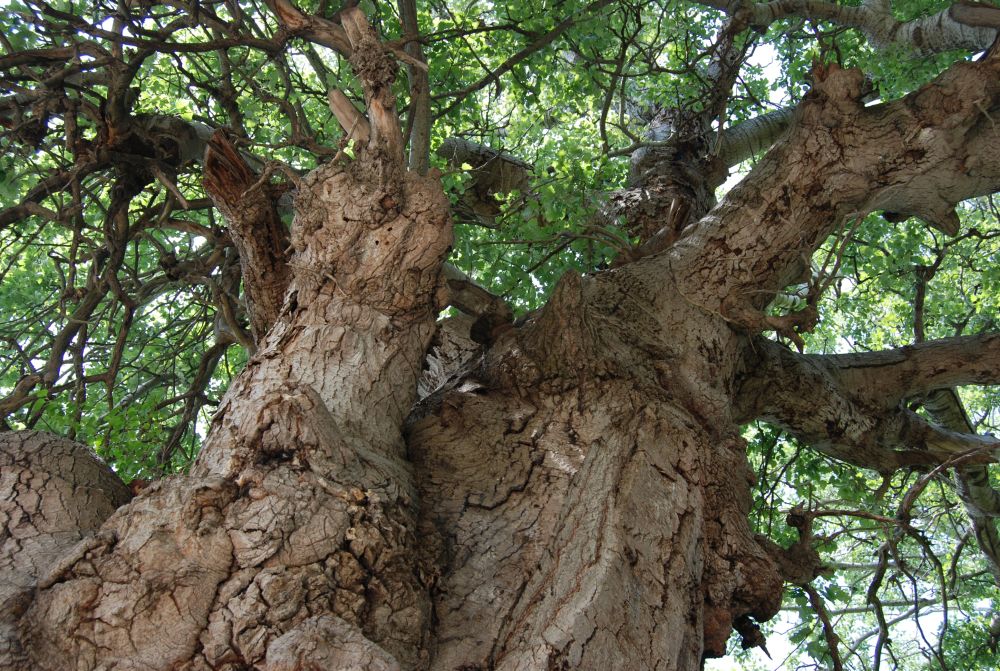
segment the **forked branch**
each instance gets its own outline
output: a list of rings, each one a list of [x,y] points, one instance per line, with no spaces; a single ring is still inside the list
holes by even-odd
[[[799,355],[772,341],[754,339],[753,370],[743,381],[738,398],[742,399],[739,422],[759,418],[780,426],[814,448],[837,459],[885,473],[910,465],[935,465],[970,452],[964,463],[985,463],[996,461],[1000,453],[1000,439],[958,431],[930,422],[905,407],[902,401],[939,378],[939,367],[947,367],[942,356],[936,367],[927,360],[922,368],[908,367],[918,379],[909,382],[904,375],[894,375],[890,364],[886,363],[883,383],[867,386],[848,368],[837,366],[848,357]],[[985,383],[1000,381],[1000,367],[994,366],[989,376],[970,358],[968,364],[949,374],[955,385],[965,382]],[[916,350],[925,360],[945,346],[938,342],[879,354],[883,360],[901,356],[901,352]],[[970,352],[976,349],[977,339],[967,339]],[[899,381],[897,388],[889,388],[891,379]]]

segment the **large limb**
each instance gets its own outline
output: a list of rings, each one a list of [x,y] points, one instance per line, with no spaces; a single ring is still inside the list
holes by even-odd
[[[456,214],[463,222],[492,227],[496,226],[496,218],[502,211],[498,196],[508,194],[516,190],[526,195],[529,190],[532,166],[508,153],[458,137],[449,137],[442,141],[435,153],[446,160],[452,167],[459,168],[465,164],[471,165],[471,184],[464,191],[456,208]]]
[[[793,115],[793,108],[787,107],[759,115],[724,130],[719,140],[718,158],[728,169],[770,148],[788,127]]]
[[[1000,190],[1000,158],[993,149],[1000,138],[994,115],[1000,112],[1000,59],[993,57],[975,63],[959,62],[921,89],[897,101],[866,108],[861,102],[863,79],[861,73],[832,66],[815,69],[815,85],[797,109],[790,129],[744,180],[715,209],[688,230],[682,240],[655,261],[677,280],[677,288],[690,303],[753,331],[777,326],[759,312],[777,292],[800,277],[813,251],[833,232],[872,211],[882,210],[917,216],[944,231],[955,232],[959,223],[953,207],[962,200]]]
[[[908,464],[953,461],[956,490],[972,523],[974,535],[995,579],[1000,581],[1000,539],[994,518],[1000,517],[1000,494],[990,485],[987,464],[974,462],[997,460],[1000,441],[991,436],[977,436],[955,391],[942,385],[989,384],[1000,381],[1000,336],[990,334],[928,342],[888,351],[839,355],[798,355],[776,343],[758,338],[754,343],[755,367],[741,387],[745,404],[740,410],[746,418],[759,417],[784,427],[801,440],[831,456],[885,472]],[[906,409],[904,403],[918,398],[933,419],[933,424]],[[994,617],[993,636],[1000,634],[1000,619]],[[972,459],[969,450],[982,453]]]
[[[819,0],[775,0],[771,2],[743,2],[739,0],[698,0],[703,4],[720,9],[730,14],[744,16],[751,25],[763,28],[781,19],[792,17],[825,21],[860,30],[878,48],[901,47],[909,51],[922,55],[954,50],[981,51],[988,49],[996,38],[1000,22],[1000,9],[988,4],[976,2],[958,2],[935,14],[904,22],[897,20],[893,14],[890,0],[867,0],[856,7]]]
[[[343,28],[340,24],[317,15],[308,14],[302,11],[289,0],[269,0],[266,4],[283,26],[293,34],[310,40],[328,47],[345,56],[350,56],[352,51],[352,44]]]
[[[982,463],[1000,458],[1000,440],[929,422],[905,407],[901,401],[940,386],[943,368],[952,384],[1000,382],[1000,363],[993,352],[998,337],[985,336],[927,343],[897,350],[872,354],[822,356],[797,354],[777,343],[759,338],[753,341],[751,373],[743,380],[740,390],[739,422],[759,418],[775,423],[819,451],[847,462],[886,473],[908,465],[942,463],[973,451],[980,453],[970,459]]]
[[[718,32],[704,76],[704,85],[697,103],[678,104],[676,109],[657,108],[650,115],[645,141],[621,151],[631,151],[629,187],[613,194],[604,210],[604,217],[623,216],[630,234],[639,237],[640,245],[622,255],[618,262],[627,262],[659,252],[673,245],[686,228],[703,217],[715,204],[715,191],[725,181],[729,165],[720,160],[717,150],[721,148],[711,128],[715,120],[724,114],[746,53],[752,41],[741,38],[746,23],[734,17],[723,24]]]
[[[828,355],[821,357],[809,357],[826,361],[836,369],[837,375],[847,389],[866,389],[866,395],[884,407],[895,407],[904,399],[919,397],[945,387],[994,384],[1000,379],[1000,334],[982,334],[930,341],[887,351]],[[960,424],[951,430],[969,432],[968,425]]]

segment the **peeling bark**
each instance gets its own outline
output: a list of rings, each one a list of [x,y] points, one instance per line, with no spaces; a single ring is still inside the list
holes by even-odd
[[[291,275],[287,262],[288,232],[278,213],[276,197],[270,193],[266,177],[257,175],[220,130],[209,140],[204,159],[205,171],[204,181],[206,190],[227,220],[229,231],[240,257],[240,265],[251,329],[255,342],[259,342],[277,319]]]

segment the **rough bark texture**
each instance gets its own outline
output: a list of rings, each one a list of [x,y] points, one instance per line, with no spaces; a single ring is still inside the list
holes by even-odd
[[[749,531],[751,476],[738,423],[761,415],[784,420],[842,458],[890,469],[913,432],[866,433],[917,388],[943,384],[936,365],[919,367],[929,345],[894,370],[916,370],[924,382],[880,391],[895,402],[878,407],[844,386],[852,366],[807,361],[787,351],[758,351],[754,338],[762,329],[781,327],[760,312],[769,295],[797,276],[815,246],[848,218],[876,208],[916,213],[945,228],[955,201],[1000,188],[993,115],[1000,113],[998,62],[960,63],[915,95],[877,108],[862,107],[859,75],[833,67],[817,71],[816,88],[795,114],[788,132],[740,188],[705,216],[676,228],[677,242],[662,252],[596,275],[563,277],[547,306],[521,327],[491,325],[489,336],[472,346],[463,334],[439,338],[435,358],[463,362],[460,372],[431,362],[418,404],[418,382],[433,339],[441,289],[461,282],[440,272],[451,239],[447,202],[436,176],[407,173],[392,92],[394,65],[355,8],[336,26],[314,21],[297,28],[342,43],[364,85],[368,132],[351,163],[330,162],[300,181],[292,232],[291,281],[266,336],[222,403],[192,474],[159,481],[112,515],[97,533],[49,567],[6,645],[39,669],[607,669],[695,669],[706,656],[721,655],[734,623],[745,633],[779,608],[782,582],[808,579],[787,562],[800,548],[784,551]],[[793,396],[818,389],[851,426],[817,426]],[[699,187],[687,193],[688,214],[708,205],[712,175],[704,175]],[[815,384],[794,386],[766,367],[809,372]],[[979,374],[976,357],[950,352],[968,379]],[[928,457],[941,461],[957,449],[943,437]],[[306,21],[287,2],[276,3],[286,22]],[[21,583],[29,586],[46,562],[32,559]],[[98,523],[71,519],[76,535]],[[757,384],[760,403],[739,402]],[[766,380],[784,387],[768,394]]]
[[[415,397],[418,367],[434,331],[434,294],[439,266],[450,241],[446,201],[436,180],[408,175],[386,210],[387,195],[366,171],[372,166],[361,161],[346,168],[333,164],[316,171],[300,185],[293,239],[295,276],[279,319],[223,402],[201,456],[190,477],[161,480],[106,523],[102,542],[64,570],[54,587],[39,594],[27,618],[25,635],[37,668],[63,668],[67,659],[78,660],[78,668],[167,668],[222,668],[263,663],[272,644],[282,660],[311,640],[335,635],[358,644],[338,651],[342,664],[414,668],[427,666],[426,638],[430,626],[427,578],[414,561],[414,489],[399,428]],[[170,630],[169,641],[156,632]]]
[[[277,319],[291,275],[290,269],[287,265],[288,232],[278,213],[276,196],[270,192],[267,175],[257,176],[222,132],[217,132],[209,141],[204,160],[205,168],[205,188],[229,224],[229,232],[239,253],[241,270],[247,295],[245,302],[254,341],[259,342]]]
[[[75,442],[33,431],[0,434],[0,518],[4,531],[0,541],[0,652],[0,668],[9,669],[28,668],[28,661],[15,630],[16,625],[31,602],[32,593],[40,581],[46,585],[50,580],[48,574],[58,569],[60,563],[85,551],[95,541],[93,534],[114,511],[131,497],[129,490],[107,466],[89,449]]]
[[[681,309],[666,317],[637,319],[633,308],[650,302],[654,278],[638,265],[596,278],[566,277],[539,321],[504,336],[467,378],[428,398],[410,425],[409,443],[421,492],[423,538],[441,538],[437,563],[445,570],[437,585],[435,612],[441,634],[435,650],[435,668],[605,668],[612,658],[632,668],[697,669],[704,654],[721,655],[734,618],[747,615],[766,620],[778,608],[781,579],[747,527],[750,474],[736,427],[725,420],[726,381],[739,340],[718,318]]]
[[[222,404],[192,475],[159,481],[109,519],[92,547],[61,567],[48,588],[39,592],[23,621],[21,635],[34,666],[39,669],[90,668],[319,668],[327,661],[343,668],[422,668],[428,664],[427,642],[430,625],[429,577],[415,559],[415,492],[400,429],[415,397],[420,366],[435,329],[435,296],[441,263],[451,241],[447,202],[436,177],[404,173],[397,126],[374,114],[371,145],[351,164],[329,163],[300,182],[292,235],[292,280],[275,323]],[[356,58],[375,105],[384,112],[393,75],[390,61],[356,16],[351,31]]]

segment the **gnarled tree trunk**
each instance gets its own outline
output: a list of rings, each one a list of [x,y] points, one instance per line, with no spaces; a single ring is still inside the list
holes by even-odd
[[[1000,138],[989,114],[1000,108],[997,61],[961,64],[903,102],[863,108],[859,76],[835,67],[816,72],[816,87],[793,117],[788,134],[725,201],[695,222],[670,221],[662,251],[604,273],[563,278],[548,305],[525,325],[496,332],[463,368],[418,402],[417,385],[445,292],[440,270],[451,239],[447,203],[436,177],[407,172],[391,88],[394,66],[355,8],[341,15],[353,65],[366,87],[367,114],[338,103],[337,114],[346,130],[363,128],[356,160],[322,165],[299,184],[287,284],[256,287],[272,307],[254,313],[258,349],[226,397],[191,475],[160,480],[109,517],[99,531],[25,573],[17,623],[5,622],[9,654],[39,669],[608,669],[694,669],[708,656],[721,655],[733,626],[753,645],[754,623],[777,612],[783,579],[790,579],[782,550],[751,535],[747,519],[752,478],[738,424],[758,416],[781,419],[842,458],[867,458],[841,441],[861,424],[821,432],[787,391],[768,387],[768,365],[812,373],[832,397],[852,372],[820,367],[789,351],[773,356],[753,339],[767,327],[790,331],[797,324],[762,314],[769,296],[794,279],[815,247],[847,219],[874,208],[916,213],[942,226],[950,221],[949,207],[962,198],[1000,189],[1000,167],[987,149]],[[900,398],[882,407],[845,395],[841,407],[890,414]],[[226,199],[226,184],[242,172],[219,168],[212,194]],[[246,200],[272,229],[273,213],[256,199]],[[892,434],[877,443],[901,460]],[[242,221],[244,244],[252,244],[254,221]],[[238,197],[223,208],[238,220]],[[79,522],[75,532],[85,536],[95,525]]]

